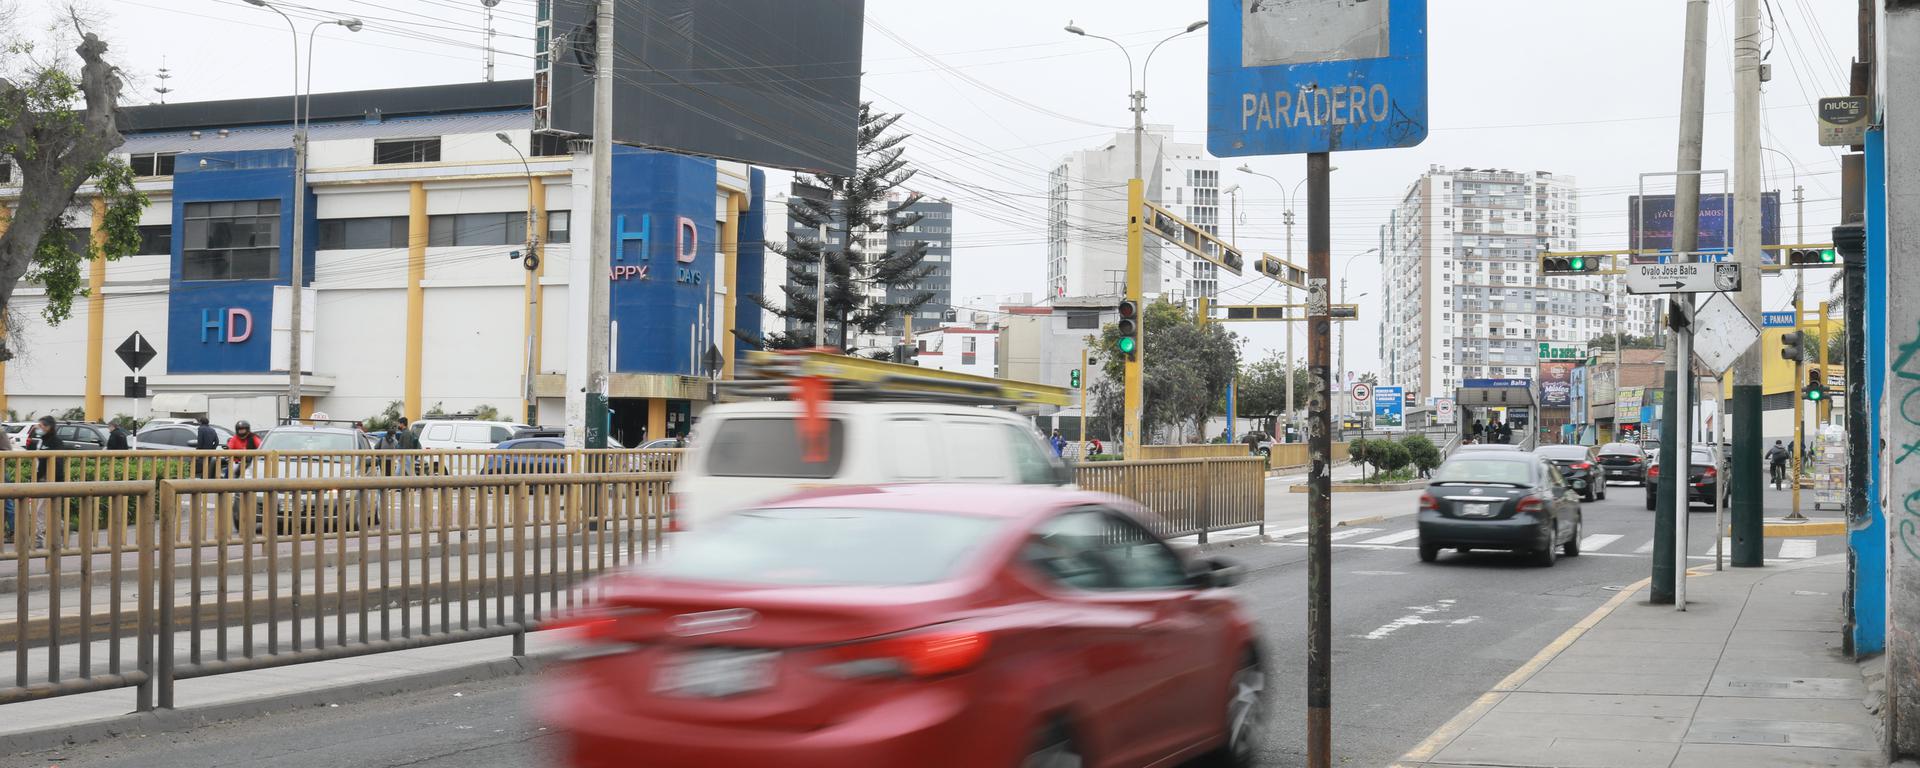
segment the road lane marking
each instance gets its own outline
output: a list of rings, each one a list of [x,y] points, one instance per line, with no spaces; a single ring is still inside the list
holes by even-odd
[[[1432,604],[1419,606],[1408,606],[1413,613],[1398,618],[1359,637],[1364,639],[1373,640],[1381,639],[1409,626],[1426,625],[1463,625],[1477,621],[1480,617],[1476,615],[1453,619],[1432,619],[1426,618],[1435,614],[1449,612],[1457,601],[1453,599],[1442,599]]]
[[[1415,551],[1419,547],[1404,545],[1384,545],[1361,543],[1334,543],[1330,545],[1339,549],[1357,549],[1377,551],[1392,550]],[[1583,552],[1579,557],[1622,558],[1644,559],[1646,555],[1615,552]],[[1308,541],[1272,541],[1264,543],[1266,546],[1287,547],[1307,547]],[[1795,561],[1775,558],[1768,558],[1762,562],[1766,565],[1779,565]],[[1715,558],[1709,554],[1689,556],[1688,560],[1699,561],[1711,561]],[[1476,552],[1488,552],[1496,550],[1476,550]]]
[[[1357,527],[1347,529],[1332,533],[1330,537],[1333,540],[1340,540],[1352,537],[1376,532],[1381,529],[1366,527]]]
[[[1392,576],[1407,575],[1407,572],[1393,571],[1362,570],[1364,571],[1352,571],[1351,574],[1365,576]]]
[[[1418,529],[1411,529],[1367,540],[1359,543],[1373,545],[1396,544],[1418,537],[1419,533]]]
[[[1622,535],[1606,534],[1592,534],[1583,538],[1578,545],[1580,550],[1584,553],[1596,552],[1608,545],[1622,538]]]
[[[1649,554],[1653,551],[1655,544],[1654,540],[1649,540],[1634,550],[1632,554],[1641,555],[1645,555]]]
[[[1273,538],[1285,538],[1306,533],[1310,528],[1307,526],[1297,526],[1299,527],[1290,528],[1278,531],[1273,536]]]
[[[1814,557],[1817,553],[1817,541],[1813,539],[1785,539],[1781,545],[1777,556],[1782,559],[1802,559]]]

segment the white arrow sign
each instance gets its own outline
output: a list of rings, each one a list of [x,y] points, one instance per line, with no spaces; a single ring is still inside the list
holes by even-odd
[[[1731,292],[1740,290],[1741,283],[1739,266],[1732,263],[1679,263],[1675,264],[1630,264],[1624,274],[1628,292],[1634,294],[1658,294]]]

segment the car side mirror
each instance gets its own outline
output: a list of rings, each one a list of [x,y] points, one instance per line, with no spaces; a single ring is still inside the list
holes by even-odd
[[[1063,460],[1057,460],[1052,463],[1051,468],[1054,485],[1068,486],[1076,484],[1076,474],[1072,465]]]
[[[1202,589],[1231,587],[1240,584],[1244,576],[1244,567],[1231,559],[1214,556],[1198,558],[1190,563],[1189,570],[1190,583],[1196,588]]]

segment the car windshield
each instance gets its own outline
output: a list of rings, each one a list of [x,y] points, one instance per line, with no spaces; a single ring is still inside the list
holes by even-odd
[[[1587,458],[1587,453],[1585,447],[1575,446],[1550,446],[1540,448],[1535,451],[1536,455],[1552,460],[1566,461],[1571,460],[1583,460]]]
[[[742,511],[717,522],[716,527],[688,535],[652,572],[664,578],[777,586],[899,586],[932,583],[949,578],[964,559],[980,547],[1001,520],[957,514],[866,509],[776,508]]]
[[[1448,461],[1434,471],[1430,483],[1436,485],[1453,483],[1466,484],[1497,484],[1527,487],[1532,485],[1533,479],[1529,461],[1459,458]]]
[[[1710,465],[1714,462],[1710,451],[1702,450],[1694,450],[1691,454],[1691,462],[1695,464]]]
[[[1631,444],[1621,443],[1611,443],[1601,447],[1600,453],[1607,454],[1621,454],[1638,455],[1642,452],[1639,447]]]
[[[260,448],[270,451],[342,451],[359,449],[355,436],[349,433],[281,429],[277,429],[267,435]]]

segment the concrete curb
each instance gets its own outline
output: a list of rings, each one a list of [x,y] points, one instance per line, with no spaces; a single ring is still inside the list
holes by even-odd
[[[535,652],[523,657],[506,657],[444,669],[224,703],[127,714],[112,718],[0,735],[0,753],[13,754],[53,750],[128,735],[178,732],[217,722],[314,707],[358,702],[367,699],[535,672],[563,656],[564,650]]]
[[[1382,523],[1387,521],[1412,515],[1412,511],[1406,513],[1382,514],[1336,522],[1334,527],[1350,527],[1370,525]]]
[[[1811,520],[1803,522],[1789,522],[1770,518],[1763,523],[1763,538],[1774,538],[1840,535],[1848,533],[1847,523],[1843,520]]]
[[[1425,480],[1404,483],[1386,484],[1368,484],[1336,483],[1331,486],[1331,492],[1398,492],[1423,489],[1428,486]],[[1304,484],[1297,484],[1289,487],[1289,493],[1306,493],[1308,489]]]

